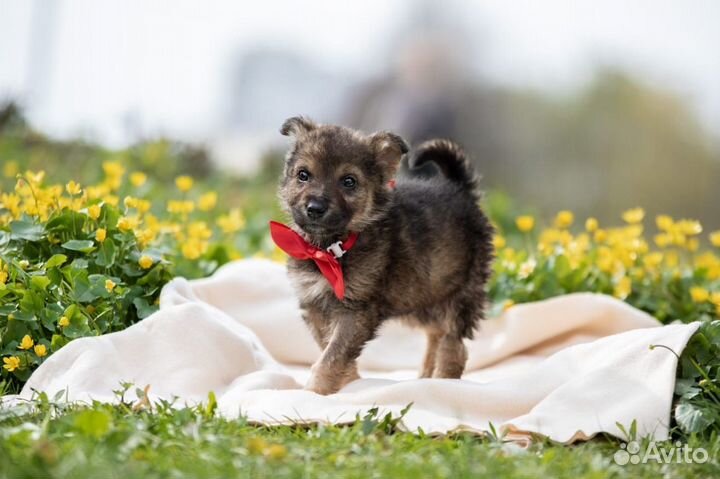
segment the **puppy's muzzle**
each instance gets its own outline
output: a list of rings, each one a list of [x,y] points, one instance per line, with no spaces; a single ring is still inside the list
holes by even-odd
[[[328,211],[329,203],[328,201],[322,198],[311,198],[308,202],[306,206],[306,213],[308,217],[313,220],[317,220],[322,218],[326,213]]]

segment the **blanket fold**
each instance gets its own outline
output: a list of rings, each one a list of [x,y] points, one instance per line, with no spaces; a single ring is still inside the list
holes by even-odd
[[[214,390],[220,413],[230,418],[243,415],[253,422],[273,424],[350,422],[374,407],[396,414],[412,402],[400,425],[406,430],[437,434],[463,430],[480,433],[488,431],[491,423],[515,440],[525,441],[535,433],[563,443],[586,439],[600,432],[623,436],[616,423],[627,426],[635,419],[638,433],[659,440],[667,439],[678,358],[665,348],[649,348],[659,343],[680,354],[700,323],[661,326],[654,318],[612,297],[587,293],[578,293],[512,307],[499,317],[484,321],[474,340],[468,342],[469,357],[467,371],[462,380],[416,379],[425,343],[424,334],[389,320],[375,340],[366,347],[359,361],[362,377],[334,395],[321,396],[302,389],[311,365],[320,353],[300,317],[300,312],[282,265],[262,260],[243,260],[226,265],[210,278],[192,281],[177,278],[164,287],[158,312],[121,332],[75,340],[46,360],[32,375],[19,397],[30,398],[34,391],[45,391],[50,395],[65,389],[69,400],[117,401],[114,392],[121,382],[131,382],[140,387],[150,384],[150,398],[178,399],[179,404],[199,402]]]

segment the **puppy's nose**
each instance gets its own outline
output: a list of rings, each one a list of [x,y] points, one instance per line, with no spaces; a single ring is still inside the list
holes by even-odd
[[[306,209],[308,217],[312,219],[319,219],[325,214],[328,209],[328,201],[320,198],[313,198],[308,201]]]

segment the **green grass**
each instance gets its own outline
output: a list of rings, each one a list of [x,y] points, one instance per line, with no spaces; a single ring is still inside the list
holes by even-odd
[[[228,420],[218,417],[207,407],[173,409],[166,403],[155,406],[153,411],[144,410],[134,411],[130,405],[111,406],[97,403],[87,407],[54,405],[43,396],[38,402],[0,410],[0,478],[70,477],[75,478],[120,477],[124,479],[166,477],[227,478],[236,477],[388,477],[397,478],[453,477],[659,477],[717,477],[720,473],[719,455],[720,441],[715,435],[702,441],[692,436],[686,440],[690,448],[705,447],[711,460],[703,464],[646,464],[619,466],[612,459],[622,442],[606,437],[573,446],[565,446],[539,441],[525,450],[496,437],[481,438],[465,434],[443,437],[433,437],[396,431],[398,418],[380,418],[371,414],[348,426],[284,427],[262,427],[251,425],[242,419]],[[672,442],[660,446],[670,448]]]

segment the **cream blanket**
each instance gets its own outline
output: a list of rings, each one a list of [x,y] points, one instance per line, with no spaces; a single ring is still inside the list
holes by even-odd
[[[412,403],[400,426],[406,430],[440,434],[455,430],[488,431],[489,423],[518,441],[536,433],[561,442],[571,442],[603,432],[623,437],[616,422],[628,427],[636,419],[638,433],[662,440],[668,437],[677,358],[664,348],[649,349],[651,344],[663,344],[680,354],[699,324],[675,324],[661,327],[655,319],[611,297],[593,294],[574,294],[509,308],[501,317],[483,322],[475,340],[468,343],[469,360],[463,380],[416,379],[424,348],[424,335],[389,321],[377,339],[368,345],[359,361],[363,378],[348,385],[337,394],[325,397],[301,389],[319,352],[303,322],[283,265],[261,260],[243,260],[226,265],[210,278],[192,281],[176,278],[163,289],[158,313],[118,333],[75,340],[49,358],[30,378],[20,396],[29,399],[35,389],[53,394],[66,389],[68,399],[114,401],[121,381],[133,382],[138,387],[150,386],[150,399],[178,397],[178,405],[206,400],[210,390],[216,394],[219,411],[229,418],[245,415],[253,422],[268,424],[349,422],[376,405],[382,413],[398,413]]]

